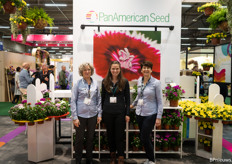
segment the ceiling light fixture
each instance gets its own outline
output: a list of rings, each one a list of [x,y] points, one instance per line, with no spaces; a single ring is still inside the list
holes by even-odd
[[[205,46],[205,44],[196,44],[196,46]]]
[[[207,40],[207,38],[196,38],[196,40]]]
[[[212,28],[196,28],[199,30],[212,30]]]
[[[5,29],[9,29],[11,27],[9,26],[0,26],[0,28]]]
[[[45,29],[59,29],[59,27],[45,27]]]
[[[192,45],[190,44],[182,44],[180,45],[187,46]]]
[[[181,38],[181,40],[189,40],[191,38]]]
[[[44,4],[45,6],[54,7],[66,7],[68,5],[66,4]]]
[[[50,49],[58,49],[60,48],[53,47]]]
[[[11,38],[11,36],[2,36],[2,38]]]
[[[187,8],[192,7],[192,5],[182,5],[183,8]]]
[[[181,28],[181,30],[188,30],[190,28]]]
[[[63,48],[66,49],[73,49],[71,48]]]

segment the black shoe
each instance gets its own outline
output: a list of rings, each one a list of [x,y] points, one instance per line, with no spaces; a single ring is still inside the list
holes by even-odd
[[[86,160],[86,164],[93,164],[93,160]]]

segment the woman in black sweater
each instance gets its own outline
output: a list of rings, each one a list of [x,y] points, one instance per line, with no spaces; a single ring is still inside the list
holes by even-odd
[[[118,154],[118,164],[123,164],[124,162],[124,139],[125,121],[129,123],[130,117],[129,118],[130,101],[130,97],[129,84],[127,79],[123,78],[123,76],[121,70],[121,66],[119,62],[117,61],[113,61],[110,65],[110,67],[106,76],[103,80],[102,85],[102,99],[103,119],[104,121],[106,126],[107,134],[109,144],[110,152],[111,157],[110,164],[116,164],[116,150]]]

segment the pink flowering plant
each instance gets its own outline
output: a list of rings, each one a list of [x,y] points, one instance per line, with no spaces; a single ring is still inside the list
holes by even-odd
[[[181,90],[181,86],[173,84],[167,84],[167,86],[166,86],[164,91],[163,89],[163,93],[165,94],[167,100],[180,100],[182,95],[186,92],[182,89]]]

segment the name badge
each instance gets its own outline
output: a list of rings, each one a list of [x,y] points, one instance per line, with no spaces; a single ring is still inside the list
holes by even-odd
[[[110,103],[117,103],[117,97],[110,97]]]
[[[89,98],[85,98],[84,100],[84,104],[89,105],[90,105],[91,101],[91,99]]]
[[[143,105],[143,99],[139,99],[138,101],[138,105],[141,106]]]

